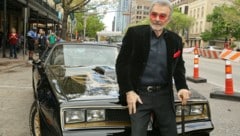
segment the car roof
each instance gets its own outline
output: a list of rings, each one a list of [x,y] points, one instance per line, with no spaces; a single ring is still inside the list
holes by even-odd
[[[119,47],[115,44],[109,44],[105,43],[93,42],[84,42],[80,43],[76,42],[63,42],[56,44],[56,46],[59,45],[84,45],[99,46],[104,46],[107,47],[105,46],[112,47]]]

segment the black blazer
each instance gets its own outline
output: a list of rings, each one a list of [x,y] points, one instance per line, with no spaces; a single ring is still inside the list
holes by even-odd
[[[125,35],[123,39],[122,46],[117,59],[116,64],[116,68],[117,80],[119,85],[120,93],[120,102],[122,105],[126,105],[126,101],[125,96],[126,92],[132,90],[136,90],[139,85],[141,76],[142,76],[145,67],[147,63],[147,60],[150,48],[150,39],[151,27],[148,25],[142,25],[140,26],[130,27]],[[172,99],[174,99],[173,95],[172,86],[172,77],[174,77],[175,85],[178,90],[183,88],[188,89],[188,87],[186,83],[184,62],[182,56],[182,51],[183,47],[182,40],[177,34],[167,30],[164,30],[164,38],[166,42],[167,50],[167,58],[168,78],[168,82],[171,89],[171,93]]]

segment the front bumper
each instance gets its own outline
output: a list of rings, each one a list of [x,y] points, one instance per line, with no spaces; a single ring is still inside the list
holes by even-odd
[[[81,130],[67,131],[63,132],[63,136],[130,136],[130,129],[92,129],[90,130]]]
[[[130,132],[130,128],[122,128],[118,129],[114,128],[112,129],[97,129],[81,130],[65,131],[63,132],[63,136],[100,136],[130,136],[131,130]],[[214,128],[212,122],[210,121],[204,121],[202,122],[186,123],[185,126],[185,133],[189,136],[198,136],[196,135],[202,136],[206,136],[202,134],[209,134],[213,129]],[[178,135],[181,135],[182,133],[181,131],[182,129],[180,124],[178,124],[177,127]],[[156,133],[152,132],[149,131],[148,136],[156,136]]]
[[[194,135],[192,134],[204,133],[202,132],[206,133],[210,133],[214,128],[214,127],[211,121],[201,121],[203,122],[199,122],[185,123],[184,127],[185,125],[185,133],[187,134]],[[179,135],[182,134],[182,128],[181,124],[178,124],[177,127],[177,131]]]

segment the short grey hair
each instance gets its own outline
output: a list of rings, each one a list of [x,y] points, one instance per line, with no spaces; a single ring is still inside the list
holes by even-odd
[[[150,11],[152,11],[152,9],[156,4],[168,6],[170,9],[170,16],[171,16],[173,12],[173,8],[172,3],[168,0],[153,0],[152,5],[151,3]]]

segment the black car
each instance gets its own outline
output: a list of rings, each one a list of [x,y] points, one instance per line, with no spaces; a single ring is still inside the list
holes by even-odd
[[[33,61],[32,78],[34,94],[34,100],[30,112],[30,130],[32,136],[130,136],[130,124],[127,107],[121,106],[118,102],[118,87],[115,74],[115,61],[119,51],[118,46],[84,43],[60,43],[45,52],[41,58]],[[182,107],[179,100],[175,99],[176,111],[176,119],[178,132],[180,136],[183,132],[188,136],[208,136],[213,127],[211,119],[210,108],[207,99],[192,90],[193,93],[191,98],[186,106]],[[154,136],[157,131],[153,115],[153,121],[149,122],[148,135],[150,136]]]

